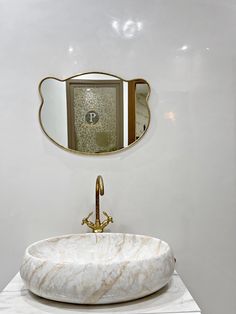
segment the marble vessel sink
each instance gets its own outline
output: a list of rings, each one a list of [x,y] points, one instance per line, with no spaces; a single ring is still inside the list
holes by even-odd
[[[171,249],[167,243],[156,238],[139,235],[116,233],[102,233],[98,234],[90,233],[59,236],[47,239],[34,243],[27,248],[20,271],[21,276],[27,288],[36,295],[52,300],[72,303],[85,304],[105,304],[121,302],[132,300],[148,295],[162,288],[169,280],[174,270],[175,261]]]

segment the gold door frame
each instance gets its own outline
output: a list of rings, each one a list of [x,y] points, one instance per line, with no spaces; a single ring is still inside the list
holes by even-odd
[[[141,79],[133,79],[135,80],[128,81],[128,145],[130,145],[137,140],[136,137],[136,85],[139,84],[146,84],[149,86],[145,80]],[[149,111],[148,102],[147,104],[148,109]],[[150,111],[149,113],[149,118],[150,116]],[[149,89],[150,91],[150,86]]]

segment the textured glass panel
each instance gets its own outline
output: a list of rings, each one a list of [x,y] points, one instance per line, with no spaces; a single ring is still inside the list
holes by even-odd
[[[116,112],[116,87],[74,87],[73,92],[74,120],[75,127],[76,149],[83,152],[95,152],[112,151],[117,149],[117,135]],[[86,121],[86,114],[90,111],[94,111],[98,116],[98,121],[94,124]]]

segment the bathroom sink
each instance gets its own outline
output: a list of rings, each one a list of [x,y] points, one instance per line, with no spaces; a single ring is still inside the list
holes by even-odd
[[[65,235],[47,239],[34,243],[27,248],[20,271],[21,276],[27,288],[36,295],[52,300],[72,303],[85,304],[105,304],[121,302],[132,300],[148,295],[158,290],[167,284],[174,270],[175,260],[169,245],[165,242],[153,237],[139,235],[116,233],[86,233],[82,234]]]

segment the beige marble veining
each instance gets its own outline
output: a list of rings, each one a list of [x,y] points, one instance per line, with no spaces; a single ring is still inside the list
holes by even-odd
[[[38,297],[28,291],[25,287],[19,274],[15,276],[0,295],[0,313],[3,314],[84,314],[88,313],[111,314],[167,314],[200,314],[200,310],[198,306],[183,283],[178,274],[175,271],[168,284],[157,292],[149,296],[133,301],[122,303],[106,305],[84,305],[55,302]]]
[[[172,251],[167,243],[156,238],[138,235],[113,233],[94,234],[93,233],[60,236],[40,241],[33,244],[27,248],[25,254],[20,271],[21,276],[29,290],[37,295],[51,300],[83,304],[102,304],[122,302],[136,299],[151,294],[164,286],[169,280],[174,270],[175,263]]]

